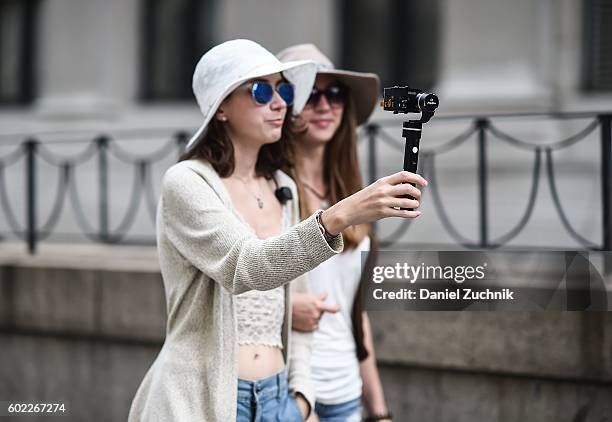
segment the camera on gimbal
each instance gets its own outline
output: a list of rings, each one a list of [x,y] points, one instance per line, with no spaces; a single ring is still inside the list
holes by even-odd
[[[427,122],[439,105],[439,99],[434,93],[427,93],[421,90],[405,87],[394,86],[392,87],[384,88],[384,98],[381,105],[385,111],[391,111],[395,114],[400,113],[423,113],[423,117],[421,123]]]
[[[395,114],[402,113],[421,113],[420,120],[412,120],[403,122],[402,136],[405,140],[405,148],[403,169],[415,173],[417,172],[422,125],[430,120],[439,105],[439,99],[435,94],[423,92],[422,90],[406,87],[393,86],[384,89],[383,99],[380,105],[386,111],[391,111]],[[412,196],[406,194],[405,198],[414,199]]]

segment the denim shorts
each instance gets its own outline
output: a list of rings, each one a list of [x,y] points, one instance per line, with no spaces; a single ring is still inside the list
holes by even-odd
[[[259,380],[254,381],[238,379],[237,414],[236,422],[303,422],[302,416],[296,401],[289,393],[285,369],[284,369],[269,377]]]
[[[357,422],[361,421],[361,396],[359,398],[342,403],[329,405],[323,404],[319,402],[315,403],[315,411],[319,418],[320,422]]]

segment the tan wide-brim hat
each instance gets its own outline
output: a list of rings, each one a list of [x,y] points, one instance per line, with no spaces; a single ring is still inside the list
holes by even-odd
[[[194,94],[204,119],[200,127],[187,143],[186,151],[190,150],[205,131],[209,123],[224,99],[241,84],[253,79],[277,73],[281,73],[290,82],[294,85],[293,113],[297,115],[303,108],[311,92],[316,76],[316,65],[313,61],[305,60],[282,62],[266,49],[260,45],[252,41],[244,39],[238,39],[225,42],[210,49],[202,56],[197,64],[193,75],[192,86]]]
[[[378,102],[380,87],[379,77],[374,73],[367,73],[336,69],[331,60],[320,51],[315,45],[306,43],[295,45],[287,48],[278,53],[277,56],[282,62],[288,62],[298,60],[313,60],[317,65],[317,74],[327,74],[335,76],[339,82],[348,87],[355,104],[356,110],[357,124],[359,125],[366,122],[374,110]]]

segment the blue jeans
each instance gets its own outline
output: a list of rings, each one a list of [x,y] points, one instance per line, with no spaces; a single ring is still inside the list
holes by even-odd
[[[237,416],[236,422],[303,422],[302,416],[296,401],[289,393],[285,370],[284,367],[281,371],[269,377],[259,380],[254,381],[238,379]]]
[[[315,411],[319,418],[320,422],[357,422],[361,421],[361,396],[359,398],[342,403],[329,405],[323,404],[319,402],[315,403]]]

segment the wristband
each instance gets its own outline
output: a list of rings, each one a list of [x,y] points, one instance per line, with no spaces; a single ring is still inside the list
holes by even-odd
[[[329,242],[333,240],[338,237],[340,233],[333,235],[327,231],[327,230],[323,225],[321,221],[321,216],[323,212],[323,210],[318,210],[316,213],[316,221],[322,234],[327,242]]]

